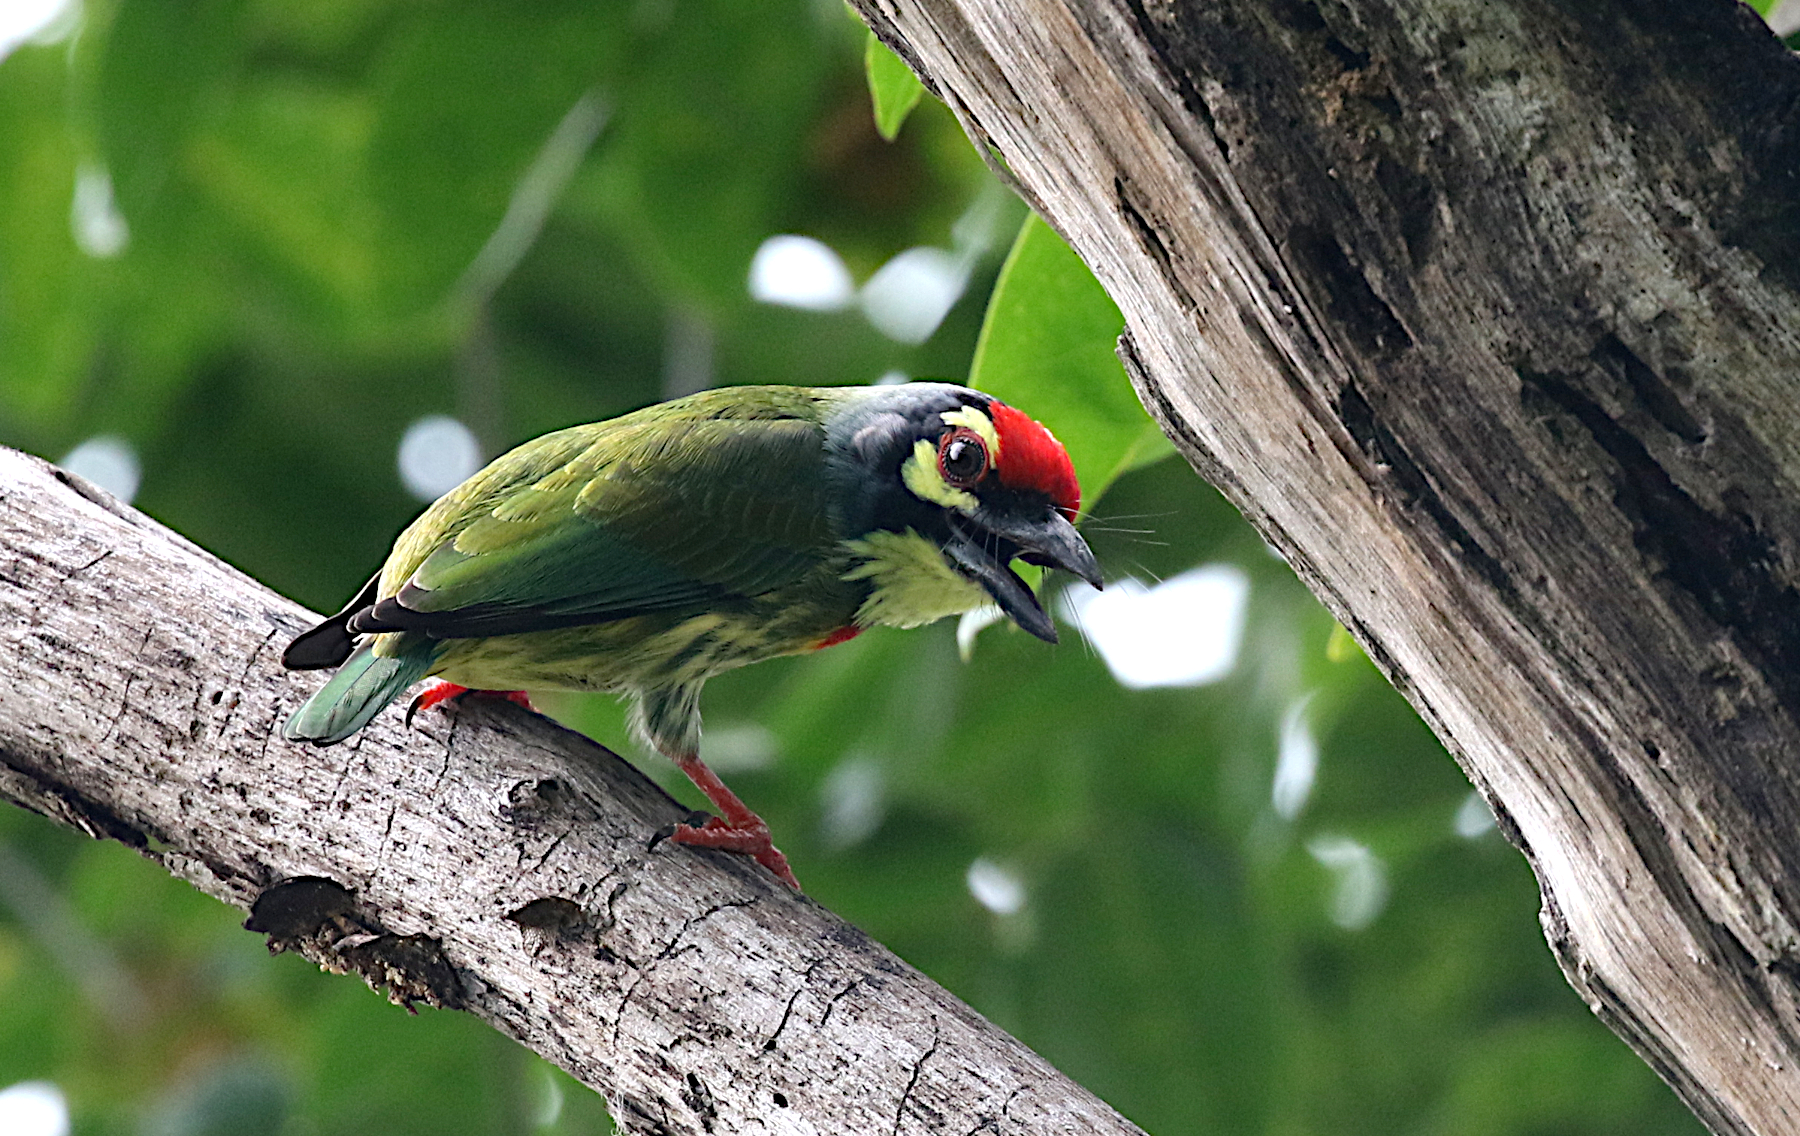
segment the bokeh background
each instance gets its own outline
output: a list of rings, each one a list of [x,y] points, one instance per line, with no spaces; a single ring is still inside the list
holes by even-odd
[[[876,133],[865,75],[866,34],[837,0],[637,0],[499,5],[482,0],[96,0],[79,6],[20,0],[0,15],[0,442],[69,463],[247,573],[319,610],[336,610],[427,498],[517,441],[713,384],[967,379],[996,279],[1026,212],[992,177],[944,108],[927,97],[890,143]],[[1534,881],[1442,748],[1256,534],[1179,460],[1145,451],[1097,504],[1085,527],[1114,584],[1104,594],[1058,593],[1065,642],[1054,649],[1004,626],[872,632],[838,649],[729,674],[707,688],[708,754],[775,830],[808,889],[1154,1133],[1647,1134],[1701,1131],[1670,1093],[1567,989],[1540,935]],[[16,1135],[600,1133],[610,1130],[600,1098],[471,1017],[427,1010],[413,1017],[357,983],[266,952],[241,918],[121,846],[91,842],[11,806],[0,807],[0,1132]],[[662,761],[631,750],[613,702],[561,696],[547,706],[694,799]],[[1006,392],[1073,438],[1084,398],[1047,386]],[[1101,341],[1091,400],[1116,406],[1127,388]]]

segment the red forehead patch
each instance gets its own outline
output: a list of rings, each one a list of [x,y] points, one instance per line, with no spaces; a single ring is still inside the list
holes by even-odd
[[[987,407],[1000,441],[1000,450],[995,471],[1003,485],[1011,489],[1035,491],[1047,495],[1058,510],[1073,522],[1080,507],[1080,490],[1070,459],[1065,449],[1045,427],[1025,414],[996,400]]]

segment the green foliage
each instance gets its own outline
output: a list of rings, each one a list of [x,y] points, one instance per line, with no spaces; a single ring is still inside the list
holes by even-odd
[[[1698,1125],[1565,986],[1537,930],[1535,889],[1522,859],[1488,828],[1454,764],[1356,648],[1222,499],[1159,449],[1111,351],[1123,322],[1092,277],[1040,221],[1026,221],[1003,269],[984,229],[1017,222],[945,107],[923,99],[898,130],[905,90],[877,94],[895,141],[875,129],[864,33],[808,0],[532,4],[100,0],[73,41],[18,48],[0,72],[0,440],[55,458],[99,432],[126,437],[144,465],[137,505],[277,589],[330,610],[356,589],[418,506],[395,476],[396,445],[411,420],[440,412],[468,421],[490,454],[553,428],[613,415],[662,397],[697,357],[714,382],[869,382],[884,374],[964,376],[1045,421],[1073,450],[1089,502],[1106,497],[1086,527],[1111,579],[1159,580],[1207,563],[1241,572],[1251,595],[1237,667],[1210,686],[1126,689],[1071,625],[1057,649],[997,627],[959,664],[951,627],[871,632],[847,645],[726,675],[707,690],[708,752],[772,824],[813,896],[841,911],[1156,1133],[1693,1133]],[[77,1133],[594,1133],[608,1129],[599,1099],[469,1016],[398,1010],[357,983],[266,952],[240,918],[136,855],[5,808],[0,828],[0,1085],[47,1077],[69,1095]],[[860,281],[907,247],[951,248],[968,268],[968,291],[923,345],[889,342],[854,308],[812,312],[753,303],[744,282],[759,242],[784,231],[826,240]],[[470,272],[537,174],[562,162],[573,173],[549,187],[541,233],[511,250],[491,288],[470,288]],[[555,712],[628,753],[620,709],[611,700],[551,696]],[[1283,736],[1316,742],[1317,775],[1275,792]],[[1387,891],[1345,919],[1345,883],[1365,868]],[[597,136],[552,154],[578,107],[604,114]],[[664,762],[632,754],[684,800],[699,800]]]
[[[925,92],[922,83],[906,64],[871,31],[868,35],[865,49],[864,64],[878,131],[884,140],[893,142],[908,116],[921,100]]]
[[[1139,403],[1113,350],[1125,323],[1117,307],[1086,266],[1042,219],[1031,213],[1023,222],[996,284],[970,371],[969,384],[1021,407],[1050,424],[1069,451],[1089,510],[1119,475],[1173,454],[1173,448]]]

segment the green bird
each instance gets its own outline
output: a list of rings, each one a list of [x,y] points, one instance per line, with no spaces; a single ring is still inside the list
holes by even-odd
[[[674,831],[675,842],[746,853],[797,887],[765,824],[700,759],[700,690],[709,677],[745,664],[839,644],[872,624],[912,628],[992,601],[1025,631],[1054,644],[1055,624],[1009,564],[1014,560],[1067,570],[1100,587],[1099,564],[1073,524],[1081,497],[1065,448],[1040,424],[990,395],[942,382],[892,386],[828,388],[768,386],[717,389],[542,436],[500,457],[430,506],[401,534],[380,571],[343,610],[291,641],[282,660],[291,669],[337,668],[337,673],[287,720],[283,737],[324,746],[345,740],[421,678],[437,675],[444,683],[414,700],[414,711],[470,689],[612,691],[631,696],[633,732],[676,763],[711,800],[721,815]]]

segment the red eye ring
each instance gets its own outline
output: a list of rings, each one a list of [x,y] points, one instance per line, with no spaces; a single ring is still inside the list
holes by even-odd
[[[938,452],[938,470],[945,482],[955,488],[966,489],[981,480],[989,470],[989,456],[986,442],[974,431],[965,427],[959,427],[944,434],[940,441]]]

